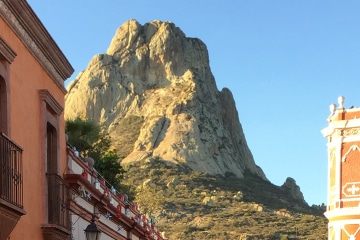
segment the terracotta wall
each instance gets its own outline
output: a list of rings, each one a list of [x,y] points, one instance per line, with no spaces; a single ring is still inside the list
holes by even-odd
[[[10,237],[11,240],[35,239],[39,240],[43,239],[41,229],[41,224],[46,223],[46,198],[43,194],[46,192],[45,185],[45,161],[44,157],[45,150],[46,124],[41,114],[41,103],[38,90],[46,88],[59,104],[64,108],[64,92],[54,82],[35,58],[4,21],[0,17],[0,22],[1,36],[17,54],[14,61],[10,66],[10,120],[11,124],[10,131],[10,138],[24,149],[23,156],[23,171],[24,187],[24,210],[28,213],[21,218]],[[60,163],[59,173],[61,176],[66,167],[64,123],[63,115],[59,116],[59,155]]]

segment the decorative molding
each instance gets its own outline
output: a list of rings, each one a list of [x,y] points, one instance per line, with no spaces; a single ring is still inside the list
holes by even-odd
[[[351,207],[347,208],[335,208],[334,210],[326,211],[324,214],[328,219],[333,218],[340,217],[344,218],[345,217],[360,216],[360,207]],[[356,221],[355,222],[360,224],[360,219],[355,219],[349,218],[351,219],[343,220],[333,220],[329,222],[329,226],[333,225],[337,225],[334,223],[345,221],[344,224],[353,224],[352,222]]]
[[[334,239],[335,232],[335,228],[333,227],[329,227],[328,232],[329,230],[328,237],[329,235],[328,239]]]
[[[11,233],[17,224],[22,215],[23,216],[27,213],[22,209],[2,199],[0,199],[0,221],[2,225],[1,228],[2,231],[1,234],[2,239],[7,239],[7,238]]]
[[[327,137],[333,134],[334,130],[334,128],[329,126],[330,127],[327,127],[322,130],[321,129],[321,133],[322,133],[324,137]]]
[[[334,164],[336,168],[336,147],[333,147],[329,149],[329,161],[330,159],[329,164],[331,170]],[[335,161],[335,165],[334,163]]]
[[[343,193],[345,197],[360,197],[360,182],[348,182],[344,184],[342,188],[342,193]]]
[[[353,118],[355,119],[339,120],[331,124],[334,128],[355,128],[360,126],[360,119],[359,119]]]
[[[333,227],[335,228],[340,227],[346,225],[354,225],[359,224],[360,226],[360,220],[358,219],[344,219],[346,220],[341,220],[333,221],[328,223],[329,227]]]
[[[334,136],[342,136],[344,137],[356,135],[360,135],[360,128],[351,128],[349,129],[336,129],[334,133]]]
[[[26,0],[19,0],[15,1],[11,0],[0,0],[0,15],[8,24],[23,42],[24,44],[44,68],[58,86],[59,86],[65,94],[66,90],[64,87],[64,81],[71,76],[74,70],[58,46],[43,25],[29,5]]]
[[[49,105],[52,110],[58,115],[60,116],[64,109],[55,99],[49,92],[49,91],[45,89],[42,89],[38,91],[38,92],[40,96],[40,100],[45,101],[47,105]]]
[[[343,136],[347,137],[345,136],[356,135],[360,135],[360,128],[349,128],[351,129],[347,129],[343,130]]]
[[[55,224],[43,224],[41,227],[44,238],[48,240],[67,240],[69,237],[71,233],[71,230]]]
[[[335,200],[336,193],[336,189],[335,186],[331,186],[329,190],[329,203],[330,205],[334,204]]]
[[[360,148],[356,145],[352,145],[344,155],[342,158],[342,162],[345,162],[346,160],[347,155],[352,151],[358,150],[360,153]]]
[[[3,58],[9,63],[9,64],[13,62],[17,54],[15,52],[5,41],[0,35],[0,59]]]
[[[341,175],[342,177],[341,170],[342,170],[341,167],[342,147],[342,139],[339,139],[336,141],[333,142],[337,144],[335,145],[336,153],[336,160],[335,167],[336,165],[335,182],[336,191],[335,189],[336,196],[335,197],[335,201],[339,202],[341,197]]]
[[[344,224],[341,228],[346,234],[349,238],[347,239],[351,240],[355,240],[357,239],[356,236],[358,233],[360,229],[360,223],[359,226],[355,232],[356,233],[350,234],[346,229]]]

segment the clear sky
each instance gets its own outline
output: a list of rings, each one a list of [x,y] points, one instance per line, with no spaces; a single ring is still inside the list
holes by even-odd
[[[310,0],[191,0],[174,1],[164,0],[109,0],[99,1],[91,0],[65,0],[59,1],[27,0],[75,69],[75,73],[67,82],[73,80],[80,71],[84,70],[92,57],[99,53],[105,53],[117,28],[130,19],[136,19],[142,24],[154,20],[170,21],[183,30],[187,36],[201,39],[208,47],[211,69],[215,77],[219,91],[225,86],[233,92],[239,115],[248,143],[256,162],[264,171],[269,180],[276,185],[282,185],[288,176],[294,178],[304,194],[305,199],[310,205],[326,203],[327,189],[327,157],[326,140],[319,132],[328,125],[326,119],[329,114],[329,105],[336,102],[339,95],[345,96],[345,107],[360,106],[359,82],[360,66],[360,1]]]

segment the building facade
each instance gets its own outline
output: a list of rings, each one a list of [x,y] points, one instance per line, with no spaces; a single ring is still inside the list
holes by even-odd
[[[164,235],[159,232],[153,219],[148,218],[139,211],[136,204],[129,201],[127,195],[119,192],[115,189],[104,179],[96,171],[93,167],[94,160],[90,158],[81,158],[70,148],[68,148],[68,168],[64,177],[69,186],[69,197],[70,222],[72,231],[71,235],[71,239],[84,239],[84,230],[88,226],[90,221],[93,220],[101,232],[100,240],[124,240],[128,239],[137,240],[165,240]]]
[[[102,179],[92,166],[93,162],[80,158],[66,143],[64,114],[63,116],[65,93],[64,82],[73,72],[73,68],[29,5],[26,0],[0,0],[0,240],[22,240],[26,239],[47,240],[85,240],[84,230],[93,223],[98,227],[101,240],[120,239],[160,239],[164,239],[157,230],[155,225],[139,212],[136,205],[129,202],[125,194],[120,194]]]
[[[65,239],[71,234],[66,224],[66,217],[61,209],[62,203],[53,199],[67,200],[60,198],[60,194],[55,187],[62,184],[61,176],[66,168],[66,147],[63,115],[65,90],[64,81],[72,74],[73,69],[59,48],[25,0],[0,0],[0,144],[0,239],[20,240],[25,239],[56,239]]]
[[[328,228],[328,240],[351,240],[360,239],[360,147],[360,108],[351,107],[346,109],[344,106],[344,97],[340,96],[338,99],[338,107],[333,103],[330,107],[331,114],[328,118],[328,126],[321,131],[328,140],[327,146],[328,150],[328,194],[327,209],[324,215],[329,219]]]

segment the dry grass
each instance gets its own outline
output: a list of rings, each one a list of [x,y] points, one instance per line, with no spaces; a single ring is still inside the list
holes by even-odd
[[[239,179],[231,175],[226,177],[218,176],[212,176],[202,173],[191,171],[188,167],[180,165],[173,167],[168,166],[159,160],[128,165],[128,170],[126,181],[137,185],[142,185],[144,179],[151,179],[153,190],[164,196],[163,203],[156,212],[158,216],[158,224],[161,231],[166,231],[169,239],[245,239],[327,239],[327,222],[320,208],[311,207],[291,199],[281,188],[250,174],[246,174],[245,179]],[[175,178],[178,180],[178,184],[167,187],[167,184]],[[203,203],[204,198],[212,199],[207,205]]]

